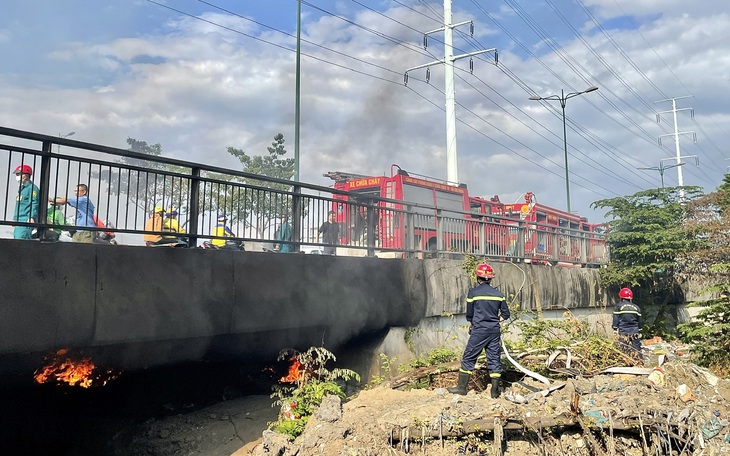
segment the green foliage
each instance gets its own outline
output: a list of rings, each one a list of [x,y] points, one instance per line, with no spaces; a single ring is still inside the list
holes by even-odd
[[[273,219],[277,219],[284,215],[291,215],[293,211],[291,198],[284,193],[292,188],[288,184],[263,181],[254,177],[238,177],[236,182],[267,189],[263,191],[247,191],[243,192],[237,187],[223,185],[218,187],[216,193],[217,197],[215,201],[210,201],[215,211],[227,213],[233,223],[242,223],[248,227],[254,227],[262,234],[270,225]],[[295,172],[294,168],[295,164],[293,158],[284,158],[287,152],[284,145],[284,134],[278,133],[274,138],[271,146],[267,147],[268,155],[251,156],[241,149],[227,147],[227,152],[237,158],[241,164],[243,172],[277,179],[288,180],[292,178]]]
[[[480,264],[486,260],[484,259],[468,253],[464,255],[464,259],[462,264],[462,268],[466,273],[470,279],[472,283],[476,283],[476,267]]]
[[[370,380],[366,386],[367,389],[372,388],[381,384],[387,380],[391,379],[392,367],[397,364],[397,358],[394,357],[390,358],[383,353],[379,353],[380,361],[380,368],[381,374],[376,376],[371,376]],[[400,366],[397,367],[400,369]]]
[[[692,352],[695,363],[708,367],[720,375],[726,376],[730,374],[730,318],[730,283],[726,282],[708,288],[704,291],[720,293],[718,298],[694,303],[694,306],[703,307],[693,322],[677,325],[683,341],[695,344]],[[719,271],[730,272],[730,264],[718,264],[713,269]]]
[[[413,369],[428,366],[433,366],[458,360],[460,355],[451,349],[443,348],[436,348],[426,353],[424,357],[413,359],[407,366]]]
[[[566,312],[565,318],[557,320],[532,319],[526,320],[519,320],[514,323],[521,331],[521,339],[512,346],[517,350],[526,350],[538,348],[548,348],[553,349],[557,347],[572,343],[573,341],[586,339],[590,334],[590,327],[587,322],[578,320],[569,313]]]
[[[269,424],[269,428],[276,432],[288,435],[291,440],[301,434],[314,411],[321,403],[324,397],[328,395],[334,395],[346,400],[346,395],[338,381],[360,380],[360,375],[349,369],[336,369],[329,370],[325,365],[330,361],[336,361],[335,355],[322,347],[311,347],[309,351],[293,354],[289,351],[282,351],[278,356],[279,361],[288,359],[294,363],[299,362],[293,387],[279,386],[275,387],[271,397],[276,398],[275,405],[281,406],[281,412],[277,421]]]
[[[533,353],[551,353],[559,347],[568,347],[573,356],[573,366],[585,373],[591,373],[614,366],[626,363],[613,338],[598,334],[592,331],[588,322],[579,320],[567,311],[561,320],[543,320],[537,319],[521,320],[514,323],[521,329],[521,338],[515,342],[505,341],[513,355],[526,352]],[[517,360],[529,369],[547,374],[544,359],[540,358],[536,360],[523,359]]]
[[[723,181],[716,192],[705,196],[689,205],[689,217],[685,225],[687,230],[695,237],[702,240],[695,249],[680,256],[679,262],[681,273],[687,277],[702,277],[709,285],[703,292],[711,293],[714,298],[693,303],[702,309],[693,321],[678,327],[683,340],[695,344],[692,353],[697,363],[710,368],[719,375],[730,376],[730,324],[727,317],[730,311],[730,210],[730,174],[725,174]]]
[[[680,198],[680,188],[649,189],[629,196],[601,200],[593,203],[593,208],[610,208],[606,215],[613,218],[608,225],[607,244],[610,250],[611,262],[607,268],[601,270],[601,279],[605,286],[641,286],[653,298],[657,292],[669,290],[674,280],[675,262],[677,255],[692,248],[697,240],[689,236],[681,226],[687,215],[685,203],[698,197],[702,193],[698,187],[683,187],[684,199]]]
[[[111,195],[126,195],[128,200],[144,211],[151,212],[155,205],[161,205],[167,208],[172,207],[185,210],[189,203],[189,181],[185,176],[190,174],[191,169],[137,158],[122,157],[117,162],[124,166],[138,167],[143,170],[111,169],[102,169],[98,172],[93,173],[94,177],[109,183],[108,188]],[[130,151],[155,157],[163,156],[162,147],[159,143],[150,145],[145,141],[141,141],[131,137],[126,140]]]

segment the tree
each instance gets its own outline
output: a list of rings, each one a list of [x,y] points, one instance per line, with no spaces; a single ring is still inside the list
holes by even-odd
[[[263,234],[271,225],[272,221],[283,215],[291,215],[292,211],[291,197],[285,193],[291,190],[291,185],[268,182],[254,178],[235,178],[236,182],[244,184],[250,188],[243,188],[237,186],[220,184],[214,191],[216,195],[216,201],[211,205],[219,212],[226,213],[233,222],[243,223],[244,227],[256,229],[259,234]],[[283,158],[287,152],[284,145],[284,134],[278,133],[274,138],[271,146],[267,147],[268,155],[256,156],[250,156],[242,150],[232,147],[227,148],[228,153],[236,157],[241,162],[243,172],[289,181],[294,174],[294,158]]]
[[[653,324],[644,326],[645,330],[657,334],[665,334],[665,311],[667,302],[680,291],[676,281],[676,259],[680,254],[693,248],[698,240],[687,233],[681,225],[687,215],[686,202],[695,199],[702,193],[698,187],[683,187],[684,197],[680,196],[679,187],[644,190],[633,195],[601,200],[593,203],[593,208],[610,208],[606,215],[613,218],[608,223],[607,245],[610,251],[611,261],[607,267],[601,270],[601,280],[605,287],[639,287],[639,295],[650,304],[659,304],[659,312]]]
[[[730,321],[727,317],[730,313],[730,210],[730,175],[725,174],[723,182],[714,193],[705,196],[688,205],[688,217],[684,227],[691,235],[702,241],[696,248],[681,255],[678,262],[682,273],[695,278],[702,277],[708,285],[703,291],[711,293],[712,298],[692,304],[702,309],[692,322],[680,325],[678,329],[684,340],[695,344],[696,361],[700,364],[711,368],[721,375],[730,375]]]
[[[123,157],[117,161],[121,166],[101,170],[98,174],[99,179],[108,182],[109,194],[116,195],[126,195],[129,201],[146,213],[151,211],[157,204],[166,207],[187,208],[190,190],[189,179],[183,177],[168,175],[171,173],[190,174],[190,170],[186,168],[137,158]],[[128,150],[154,157],[162,157],[162,147],[159,143],[150,145],[146,141],[142,141],[129,137],[126,142],[130,146]]]

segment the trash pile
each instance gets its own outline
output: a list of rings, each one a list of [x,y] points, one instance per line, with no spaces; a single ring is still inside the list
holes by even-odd
[[[444,388],[456,384],[456,371],[442,367],[426,372],[430,386],[426,389],[399,390],[403,383],[394,382],[364,391],[342,406],[337,398],[329,397],[313,415],[303,433],[291,443],[284,436],[265,431],[262,442],[250,453],[256,455],[382,455],[386,454],[473,455],[549,455],[553,456],[598,455],[709,455],[730,454],[730,381],[720,379],[705,369],[691,363],[677,353],[677,348],[660,340],[654,340],[644,346],[647,367],[611,367],[589,377],[567,367],[562,373],[547,378],[530,371],[513,373],[500,398],[491,400],[489,392],[480,386],[480,376],[475,373],[466,396],[451,395]],[[549,358],[550,364],[561,358],[566,365],[568,353]]]

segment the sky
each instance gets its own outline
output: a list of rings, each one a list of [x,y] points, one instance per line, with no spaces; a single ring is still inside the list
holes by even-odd
[[[499,59],[491,52],[455,61],[458,176],[473,196],[499,195],[503,202],[520,201],[525,192],[535,192],[538,202],[564,210],[567,205],[563,124],[560,101],[531,101],[530,97],[578,93],[593,85],[599,90],[566,98],[565,110],[571,209],[593,222],[604,221],[605,210],[590,208],[593,202],[662,186],[676,186],[680,170],[685,184],[716,190],[728,166],[730,135],[730,11],[718,1],[642,0],[453,0],[453,23],[474,21],[473,37],[467,24],[454,31],[454,55],[495,48]],[[278,132],[284,135],[289,156],[294,157],[297,1],[169,0],[4,0],[0,29],[0,126],[53,135],[75,134],[72,139],[124,148],[128,137],[162,145],[163,156],[240,170],[239,161],[225,151],[229,146],[262,156]],[[433,65],[427,82],[425,69],[410,71],[407,86],[403,79],[407,69],[444,58],[443,32],[432,33],[424,49],[424,33],[443,27],[444,3],[424,0],[302,0],[300,180],[327,187],[333,182],[322,175],[330,170],[369,175],[389,175],[392,163],[414,174],[447,179],[444,65]],[[678,138],[682,166],[677,168],[675,130]],[[675,128],[672,97],[678,109]]]

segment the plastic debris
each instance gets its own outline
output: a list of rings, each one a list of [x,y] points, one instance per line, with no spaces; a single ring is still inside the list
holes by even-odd
[[[599,428],[603,429],[603,425],[608,423],[609,419],[607,413],[602,410],[590,410],[583,412],[583,415],[591,418],[595,419],[596,423],[599,427]]]
[[[719,419],[720,411],[716,410],[713,417],[704,424],[702,425],[701,430],[703,437],[707,440],[711,439],[719,434],[722,427]]]
[[[676,388],[676,392],[681,401],[686,403],[687,402],[696,400],[696,396],[686,384],[681,384]]]
[[[655,386],[664,386],[665,382],[665,375],[661,367],[657,367],[652,370],[653,371],[649,374],[648,379],[651,384]]]

